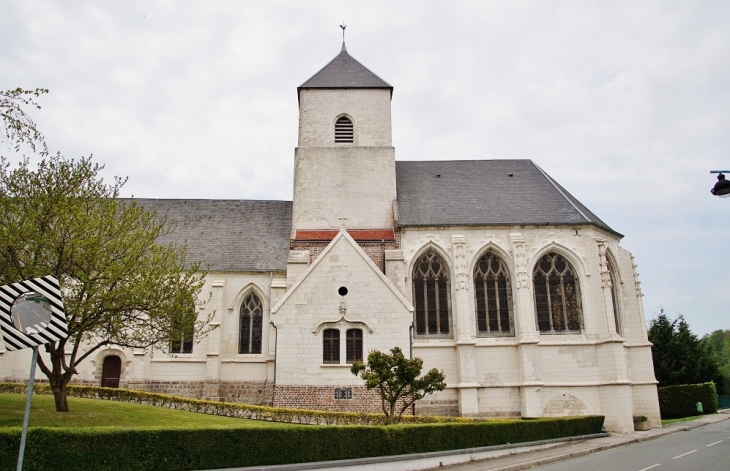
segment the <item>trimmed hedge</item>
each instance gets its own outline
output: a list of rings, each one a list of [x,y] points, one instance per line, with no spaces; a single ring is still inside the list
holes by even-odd
[[[112,428],[31,428],[28,434],[24,464],[25,470],[43,470],[47,469],[117,471],[146,469],[167,470],[211,469],[336,460],[460,449],[574,436],[600,432],[605,419],[601,416],[525,420],[384,426],[351,426],[276,428],[236,428],[178,429],[166,428],[136,430]],[[20,427],[0,430],[0,470],[14,470],[20,439]]]
[[[376,414],[320,411],[314,410],[279,408],[244,404],[209,401],[127,389],[107,388],[89,386],[67,385],[68,396],[92,399],[110,400],[135,403],[215,415],[256,420],[266,420],[278,422],[323,425],[380,425],[384,423],[384,414]],[[482,422],[493,419],[466,418],[460,417],[413,416],[403,416],[400,423],[439,423],[454,422],[461,423]],[[0,383],[0,393],[13,393],[26,394],[27,384],[19,383]],[[51,395],[50,386],[46,383],[35,383],[34,394]]]
[[[716,413],[718,408],[718,402],[715,384],[711,382],[696,384],[668,386],[658,388],[658,394],[661,416],[662,419],[669,419],[680,418],[699,415],[696,408],[696,402],[701,402],[703,406],[703,413],[706,414]]]

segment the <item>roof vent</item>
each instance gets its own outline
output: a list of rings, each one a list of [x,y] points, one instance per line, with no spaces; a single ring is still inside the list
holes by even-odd
[[[344,116],[338,118],[335,124],[335,143],[353,143],[354,139],[354,127],[352,121],[348,118]]]

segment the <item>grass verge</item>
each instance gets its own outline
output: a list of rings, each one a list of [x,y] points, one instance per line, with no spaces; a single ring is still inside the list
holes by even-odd
[[[298,425],[210,415],[138,404],[69,397],[69,413],[56,413],[53,396],[34,395],[32,400],[29,427],[124,427],[143,428],[156,427],[207,428],[212,426],[257,428],[268,427],[294,427]],[[26,395],[5,393],[0,395],[0,427],[22,427]]]
[[[704,416],[702,415],[696,415],[698,416],[693,416],[675,419],[665,419],[661,421],[663,427],[669,425],[676,423],[683,422],[685,422],[695,420],[700,418]]]

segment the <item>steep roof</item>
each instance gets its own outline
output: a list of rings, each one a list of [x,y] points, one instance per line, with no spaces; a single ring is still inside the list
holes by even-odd
[[[593,224],[614,234],[621,236],[578,201],[530,160],[484,160],[476,161],[396,161],[396,173],[399,226],[506,225],[570,225]]]
[[[392,94],[393,87],[380,78],[347,53],[344,42],[340,53],[319,71],[301,85],[297,90],[315,88],[320,89],[365,88],[390,89]]]
[[[214,271],[285,271],[289,249],[289,240],[292,224],[292,203],[288,201],[143,199],[135,199],[136,202],[157,213],[158,217],[166,217],[169,222],[175,225],[175,230],[170,234],[160,238],[157,242],[181,244],[187,241],[188,249],[188,260],[202,260],[202,268]]]

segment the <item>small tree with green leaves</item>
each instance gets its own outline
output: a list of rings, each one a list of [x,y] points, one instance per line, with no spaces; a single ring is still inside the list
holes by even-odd
[[[366,364],[359,360],[354,362],[351,368],[351,372],[365,381],[365,385],[368,390],[377,389],[381,399],[381,405],[385,418],[385,424],[397,424],[405,411],[418,400],[422,399],[425,395],[444,390],[446,386],[444,373],[434,368],[419,378],[423,365],[423,360],[419,358],[406,359],[399,347],[395,347],[390,350],[391,355],[375,350],[370,352]]]

